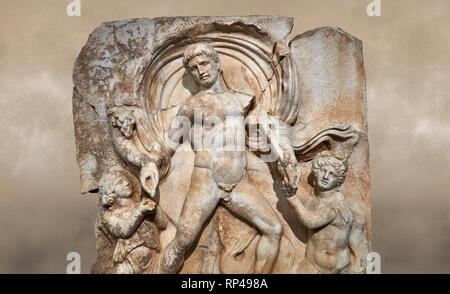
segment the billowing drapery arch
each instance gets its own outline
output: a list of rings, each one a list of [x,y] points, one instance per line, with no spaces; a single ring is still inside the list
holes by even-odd
[[[141,104],[149,111],[160,109],[165,109],[178,104],[190,97],[196,91],[195,84],[185,72],[182,61],[183,50],[189,43],[206,42],[213,46],[221,58],[222,64],[222,77],[224,85],[230,90],[243,93],[257,97],[256,103],[260,104],[272,115],[279,116],[283,122],[290,124],[294,123],[297,117],[301,98],[295,63],[290,55],[278,56],[275,51],[275,44],[268,42],[262,37],[258,38],[252,35],[245,35],[241,32],[225,32],[221,33],[216,31],[207,33],[203,31],[201,36],[191,36],[192,33],[182,33],[191,37],[174,36],[175,42],[166,42],[157,49],[147,69],[143,82]],[[191,31],[196,32],[195,28]]]

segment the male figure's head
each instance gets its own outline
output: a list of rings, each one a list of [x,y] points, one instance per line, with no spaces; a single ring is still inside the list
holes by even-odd
[[[320,156],[313,159],[312,164],[312,169],[315,179],[315,184],[318,191],[328,191],[333,189],[338,188],[342,185],[345,179],[347,170],[348,169],[346,161],[330,156]]]
[[[195,82],[196,82],[200,89],[208,89],[212,87],[219,80],[220,66],[220,59],[217,53],[211,45],[204,43],[196,43],[187,46],[184,52],[183,57],[183,63],[186,70],[193,78]]]

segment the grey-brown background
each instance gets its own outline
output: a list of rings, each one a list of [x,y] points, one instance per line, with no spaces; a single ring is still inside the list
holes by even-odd
[[[367,0],[322,0],[318,1],[282,0],[246,1],[242,0],[194,1],[157,0],[147,1],[130,1],[82,0],[82,16],[69,18],[66,13],[67,0],[24,1],[0,0],[0,232],[0,273],[64,273],[67,263],[65,259],[68,252],[77,250],[81,255],[82,272],[87,273],[95,258],[94,222],[95,210],[95,195],[82,196],[79,192],[79,176],[76,163],[71,107],[73,63],[91,31],[105,21],[139,17],[203,15],[245,15],[252,14],[293,16],[295,20],[293,35],[321,26],[339,26],[363,41],[367,82],[373,211],[373,249],[382,255],[382,273],[450,273],[450,87],[450,56],[448,52],[450,45],[450,1],[431,1],[381,0],[382,9],[380,17],[369,17],[366,13]]]

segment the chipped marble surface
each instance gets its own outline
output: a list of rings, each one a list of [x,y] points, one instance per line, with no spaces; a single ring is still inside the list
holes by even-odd
[[[312,209],[317,200],[311,163],[313,158],[327,154],[347,161],[348,169],[340,191],[353,214],[358,217],[358,225],[370,245],[371,237],[369,151],[364,67],[361,41],[340,29],[331,27],[318,28],[294,37],[289,35],[294,20],[288,17],[268,16],[218,17],[163,17],[151,19],[135,19],[105,23],[91,33],[75,63],[73,73],[74,88],[73,105],[75,135],[82,193],[100,193],[96,229],[98,258],[91,271],[99,273],[158,273],[165,251],[176,235],[187,193],[192,187],[192,174],[199,155],[186,143],[174,148],[167,142],[168,127],[178,112],[174,110],[200,91],[199,84],[184,70],[182,57],[188,44],[207,42],[215,48],[221,62],[219,82],[227,93],[239,93],[240,101],[250,100],[243,113],[245,117],[271,118],[284,126],[275,163],[266,162],[261,155],[274,144],[246,151],[246,177],[273,210],[282,227],[282,234],[277,244],[264,249],[276,252],[274,261],[268,266],[258,266],[257,248],[264,243],[265,230],[258,229],[257,224],[235,217],[225,205],[218,204],[189,249],[183,253],[184,261],[178,273],[314,273],[318,268],[305,266],[305,252],[311,234],[290,204],[283,178],[295,181],[296,196],[289,195]],[[101,184],[106,182],[120,190],[131,189],[129,193],[123,192],[113,205],[101,204],[106,190]],[[131,226],[132,236],[116,236],[113,229],[108,230],[104,222]],[[116,175],[122,182],[101,181],[109,175]],[[351,252],[351,264],[358,262],[355,253]],[[105,208],[110,212],[107,220],[103,217]],[[287,167],[280,172],[276,162]],[[120,126],[111,122],[116,115]],[[124,128],[132,133],[124,137]],[[213,96],[221,91],[211,89]],[[246,147],[253,142],[250,135]],[[156,196],[149,197],[153,188]]]

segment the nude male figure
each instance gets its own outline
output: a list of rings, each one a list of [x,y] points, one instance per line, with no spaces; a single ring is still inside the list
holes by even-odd
[[[262,235],[257,245],[255,273],[270,273],[278,254],[280,241],[282,234],[282,225],[277,215],[266,200],[251,183],[246,173],[247,158],[245,148],[238,146],[240,138],[245,141],[245,126],[243,118],[253,97],[224,90],[220,77],[220,60],[218,55],[212,47],[203,43],[189,45],[185,50],[183,58],[185,69],[192,77],[198,86],[199,92],[179,106],[177,116],[189,118],[192,132],[189,139],[195,155],[194,169],[191,178],[191,184],[184,202],[177,229],[176,236],[166,249],[161,258],[160,273],[177,273],[182,266],[186,253],[200,233],[203,226],[207,220],[214,212],[218,205],[222,205],[236,216],[255,226]],[[194,120],[195,111],[201,111],[202,115],[200,120]],[[226,140],[231,137],[238,140]]]
[[[315,193],[317,197],[317,206],[313,209],[307,209],[295,195],[294,189],[287,199],[289,204],[300,221],[303,224],[308,228],[308,240],[306,250],[306,258],[303,267],[309,273],[323,273],[327,274],[346,273],[350,272],[350,249],[354,252],[359,264],[356,268],[361,268],[360,265],[365,265],[364,246],[368,244],[365,238],[365,234],[361,234],[365,225],[364,221],[354,216],[342,193],[340,188],[344,181],[347,170],[347,163],[334,157],[327,156],[325,157],[316,157],[312,163],[312,169],[315,180]]]

